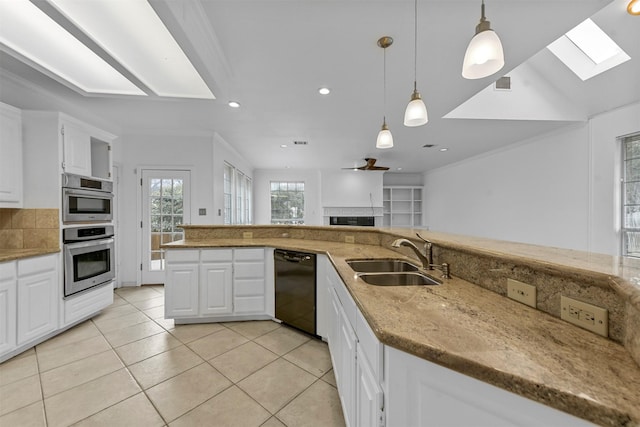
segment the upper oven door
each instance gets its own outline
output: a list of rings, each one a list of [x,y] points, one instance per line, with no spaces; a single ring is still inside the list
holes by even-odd
[[[113,194],[108,192],[63,188],[63,222],[87,222],[110,221],[113,219]]]

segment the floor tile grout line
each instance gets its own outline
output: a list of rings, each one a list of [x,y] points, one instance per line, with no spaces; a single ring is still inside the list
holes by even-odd
[[[45,426],[48,426],[49,423],[47,414],[45,400],[41,374],[40,369],[40,363],[38,357],[38,353],[37,346],[34,346],[34,350],[35,358],[38,374],[38,378],[40,389],[40,396],[42,405],[42,409],[45,423]]]

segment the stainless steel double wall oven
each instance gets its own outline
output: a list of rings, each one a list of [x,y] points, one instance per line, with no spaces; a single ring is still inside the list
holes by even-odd
[[[115,279],[115,252],[113,218],[113,185],[111,181],[106,181],[70,174],[63,174],[62,201],[62,219],[65,226],[63,231],[64,273],[64,298],[69,297],[99,286],[106,285]]]

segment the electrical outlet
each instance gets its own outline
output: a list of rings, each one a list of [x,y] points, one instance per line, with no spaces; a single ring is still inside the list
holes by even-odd
[[[606,337],[608,336],[608,311],[603,308],[566,297],[561,295],[561,319],[565,320],[573,324],[581,327],[590,331]]]
[[[507,281],[507,295],[508,297],[531,307],[536,308],[536,287],[525,283],[514,280],[509,278]]]
[[[253,237],[253,233],[251,232],[244,232],[242,233],[243,239],[252,239]]]
[[[355,237],[353,236],[345,236],[345,243],[355,243]]]

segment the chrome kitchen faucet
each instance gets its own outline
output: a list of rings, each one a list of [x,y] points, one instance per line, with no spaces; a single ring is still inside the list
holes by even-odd
[[[392,244],[392,247],[397,248],[404,246],[411,248],[420,260],[424,270],[430,270],[437,269],[442,271],[442,278],[450,279],[449,266],[447,263],[437,264],[433,264],[432,253],[432,242],[424,238],[417,233],[416,232],[417,237],[421,239],[425,244],[424,247],[424,255],[414,243],[407,239],[403,238],[395,240]]]

